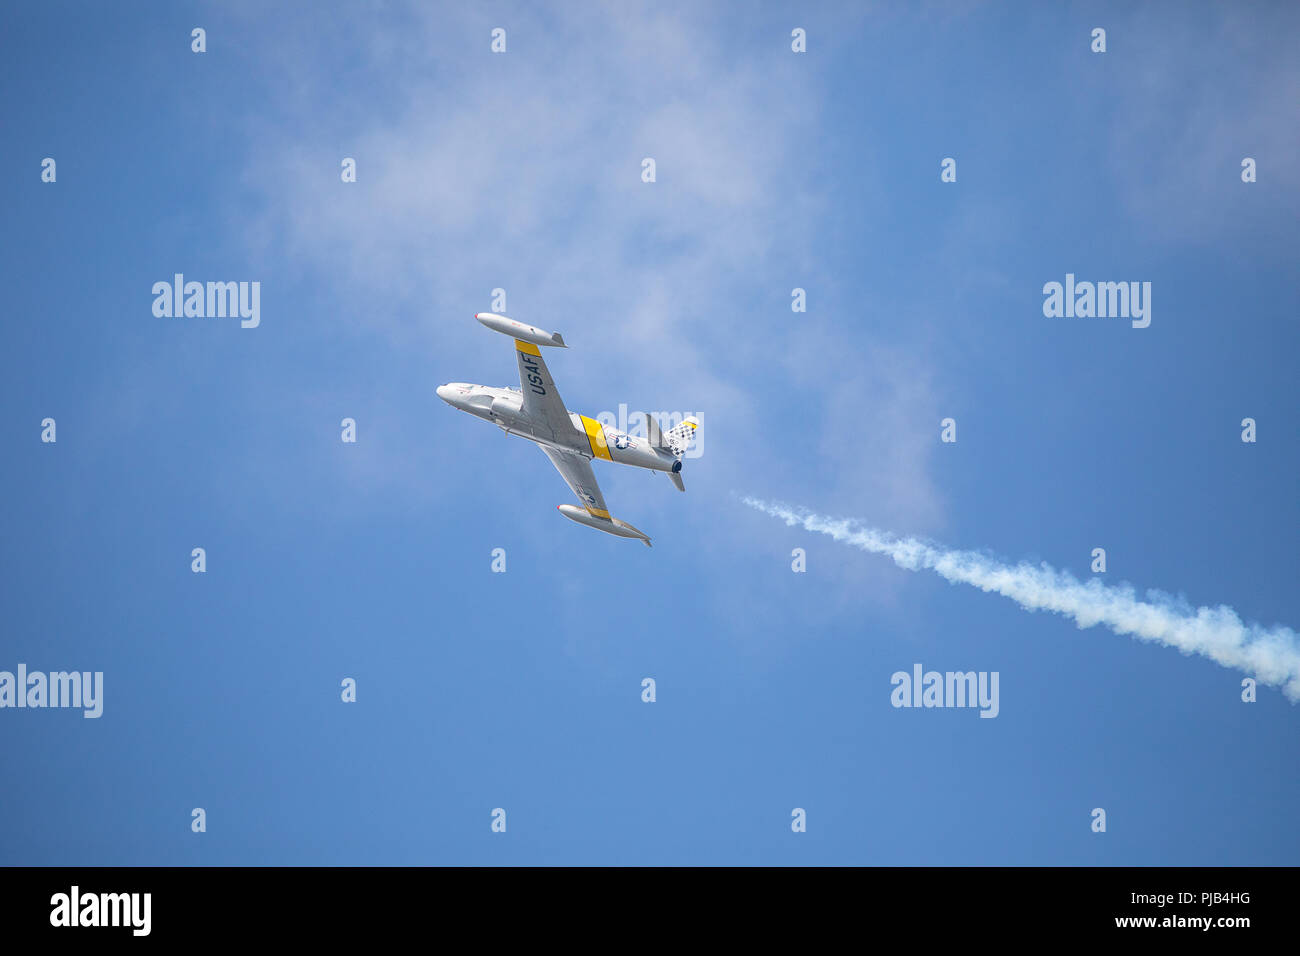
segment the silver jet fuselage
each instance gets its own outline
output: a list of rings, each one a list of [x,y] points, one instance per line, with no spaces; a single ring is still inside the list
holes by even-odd
[[[635,437],[586,416],[568,412],[572,429],[553,429],[545,421],[532,418],[522,409],[522,391],[512,387],[496,387],[463,383],[448,383],[435,390],[438,397],[458,409],[496,424],[509,434],[526,438],[539,444],[575,453],[589,459],[600,459],[675,474],[681,472],[681,460],[670,452],[652,445],[646,439]]]
[[[526,438],[538,445],[577,498],[578,505],[560,504],[556,509],[572,521],[618,537],[638,539],[650,547],[650,536],[610,513],[590,462],[595,458],[666,473],[679,492],[685,492],[681,460],[695,440],[700,419],[690,415],[664,433],[652,415],[646,415],[646,438],[636,438],[592,418],[570,412],[561,398],[541,350],[545,348],[568,349],[561,335],[494,313],[477,313],[474,319],[487,328],[513,338],[521,389],[451,382],[436,389],[439,398],[458,409],[496,424],[507,433]]]

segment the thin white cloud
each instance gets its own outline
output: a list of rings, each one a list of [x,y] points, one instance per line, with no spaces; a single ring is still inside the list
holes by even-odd
[[[1279,204],[1299,215],[1300,132],[1295,105],[1300,101],[1300,60],[1294,55],[1300,12],[1294,4],[1225,4],[1196,9],[1174,5],[1140,7],[1109,25],[1107,54],[1097,54],[1092,76],[1076,76],[1076,95],[1091,107],[1104,134],[1108,157],[1132,219],[1149,235],[1168,242],[1205,242],[1257,228],[1259,220],[1249,201],[1262,192],[1271,198],[1264,207],[1275,211]],[[1259,181],[1252,185],[1242,183],[1240,161],[1249,155],[1259,164]]]
[[[688,7],[616,4],[602,7],[556,7],[545,19],[524,7],[493,20],[474,10],[430,15],[411,7],[407,36],[394,41],[392,16],[360,25],[353,47],[367,52],[341,76],[329,46],[293,39],[271,67],[293,76],[256,130],[261,147],[245,181],[262,195],[261,213],[248,232],[266,253],[280,253],[340,288],[337,312],[317,319],[435,355],[463,354],[455,378],[500,354],[498,382],[514,377],[508,354],[468,318],[498,285],[507,289],[509,314],[564,332],[572,347],[553,369],[567,402],[592,413],[628,402],[633,408],[700,412],[705,422],[711,477],[725,482],[749,472],[771,436],[752,398],[765,380],[755,370],[782,368],[779,345],[791,331],[788,309],[769,318],[754,314],[752,303],[772,293],[788,297],[787,276],[817,273],[813,251],[818,212],[834,200],[809,159],[821,117],[815,69],[791,53],[783,33],[738,55],[725,17]],[[871,439],[892,448],[881,490],[905,519],[932,520],[937,507],[924,473],[928,455],[894,434],[907,412],[889,410],[916,399],[930,376],[917,360],[898,357],[878,380],[840,378],[837,393],[883,421]],[[343,186],[337,173],[343,154],[357,159],[358,183]],[[509,53],[489,53],[489,30],[506,27]],[[835,458],[841,421],[817,422]],[[657,183],[641,182],[641,160],[656,159]]]

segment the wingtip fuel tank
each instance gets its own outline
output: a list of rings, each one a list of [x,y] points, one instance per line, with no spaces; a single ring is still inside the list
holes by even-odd
[[[570,504],[556,505],[560,513],[576,522],[617,536],[642,540],[649,547],[651,543],[649,537],[629,524],[616,518],[604,519],[598,518],[592,515],[584,509]]]
[[[518,321],[501,314],[489,313],[476,313],[474,318],[487,328],[537,346],[567,348],[559,332],[552,333]]]

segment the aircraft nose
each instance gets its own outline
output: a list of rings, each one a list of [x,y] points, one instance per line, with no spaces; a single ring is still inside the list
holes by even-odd
[[[450,403],[451,399],[452,390],[448,383],[440,386],[436,389],[436,393],[439,398]]]

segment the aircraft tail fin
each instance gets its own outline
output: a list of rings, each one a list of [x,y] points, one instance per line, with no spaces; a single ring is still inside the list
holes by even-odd
[[[673,428],[663,434],[663,440],[674,455],[681,457],[693,445],[699,425],[699,420],[694,416],[689,416]]]
[[[645,416],[647,424],[647,435],[652,445],[679,458],[693,445],[700,421],[694,416],[688,416],[680,423],[666,432],[662,430],[654,417],[647,413]]]

